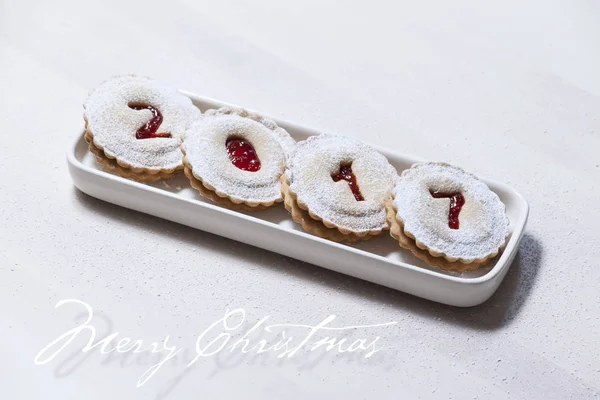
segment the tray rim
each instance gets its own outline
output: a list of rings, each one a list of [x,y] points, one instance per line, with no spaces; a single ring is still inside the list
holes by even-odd
[[[97,176],[103,179],[111,180],[119,184],[123,184],[196,205],[200,207],[204,207],[268,227],[283,230],[294,235],[317,241],[355,254],[359,256],[364,256],[396,266],[409,269],[436,278],[449,281],[463,285],[482,285],[487,284],[510,267],[518,250],[517,246],[521,241],[528,218],[529,212],[529,204],[522,194],[507,184],[479,176],[486,184],[498,187],[505,191],[509,192],[520,202],[524,212],[515,222],[513,231],[496,265],[485,275],[474,278],[463,278],[459,276],[453,276],[430,270],[411,264],[402,261],[392,260],[386,257],[322,238],[303,231],[289,229],[278,224],[248,215],[209,203],[183,197],[171,192],[125,178],[97,169],[84,165],[76,156],[78,144],[83,140],[84,129],[72,141],[67,152],[67,161],[72,167]],[[298,131],[309,131],[323,133],[320,129],[313,128],[280,118],[272,117],[267,114],[261,113],[283,127],[289,127]],[[236,105],[183,90],[179,91],[195,102],[211,103],[220,106],[241,107]],[[396,152],[365,142],[385,156],[389,154],[408,160],[413,163],[427,161],[423,158],[403,153]]]

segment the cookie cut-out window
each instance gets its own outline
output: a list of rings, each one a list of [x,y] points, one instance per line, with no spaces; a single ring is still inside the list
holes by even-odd
[[[339,182],[337,181],[343,180],[347,181],[350,188],[357,202],[358,201],[364,201],[364,197],[363,197],[357,182],[356,176],[354,174],[351,167],[351,163],[341,163],[339,169],[336,173],[332,174],[332,178],[334,182]]]
[[[232,136],[227,139],[225,145],[230,159],[233,165],[242,170],[250,172],[255,172],[261,169],[261,162],[254,148],[250,142],[242,137]]]
[[[448,218],[448,226],[452,229],[459,229],[460,225],[459,216],[461,210],[465,202],[464,196],[459,192],[449,193],[431,190],[430,189],[431,196],[438,199],[441,198],[449,198],[450,202]]]
[[[128,103],[129,108],[136,110],[142,110],[146,109],[151,111],[152,115],[151,119],[150,119],[136,131],[136,139],[164,138],[170,138],[173,136],[169,133],[165,132],[157,133],[158,130],[163,121],[163,117],[159,110],[152,106],[147,104],[141,103]]]

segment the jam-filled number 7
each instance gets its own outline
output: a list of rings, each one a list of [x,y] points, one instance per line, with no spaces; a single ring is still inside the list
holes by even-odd
[[[460,224],[459,217],[460,212],[465,202],[464,196],[460,192],[452,193],[447,193],[436,191],[430,190],[432,197],[437,198],[449,198],[450,202],[448,218],[448,224],[451,229],[459,229]]]

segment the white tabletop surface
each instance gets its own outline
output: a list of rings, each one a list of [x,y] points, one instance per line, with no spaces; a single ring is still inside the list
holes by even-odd
[[[511,399],[590,399],[600,397],[600,48],[600,4],[592,0],[554,1],[366,1],[218,1],[128,2],[113,0],[36,2],[11,0],[0,3],[0,119],[1,123],[0,166],[3,176],[0,194],[0,363],[1,399]],[[514,187],[531,203],[530,217],[517,259],[494,297],[479,307],[463,309],[440,305],[238,243],[95,200],[73,188],[64,156],[68,146],[82,126],[82,102],[90,89],[113,74],[145,74],[190,91],[430,159],[447,161]],[[230,309],[244,308],[249,324],[270,315],[272,323],[315,325],[333,313],[336,327],[397,322],[393,325],[348,332],[349,337],[380,337],[376,354],[301,351],[293,357],[277,360],[277,353],[220,352],[185,368],[194,353],[197,336]],[[78,299],[92,306],[98,338],[112,333],[150,343],[170,335],[169,342],[185,350],[137,389],[138,378],[153,364],[149,354],[80,352],[86,331],[45,365],[34,365],[36,354],[56,337],[82,323],[82,305],[54,306],[63,299]]]

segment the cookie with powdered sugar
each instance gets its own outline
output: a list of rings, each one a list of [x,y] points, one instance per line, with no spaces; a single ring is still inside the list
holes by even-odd
[[[390,198],[391,192],[398,177],[395,169],[384,156],[371,147],[359,141],[347,137],[328,134],[320,134],[298,143],[289,159],[284,178],[282,178],[286,209],[291,213],[294,220],[302,225],[304,229],[318,236],[339,242],[355,242],[361,240],[367,240],[387,229],[385,203]]]
[[[183,169],[183,156],[180,149],[181,139],[190,124],[201,116],[200,110],[192,104],[191,100],[170,86],[146,77],[127,75],[112,78],[91,91],[84,105],[84,119],[86,123],[86,139],[90,145],[90,150],[107,170],[137,181],[155,181],[172,177],[176,171]]]
[[[184,157],[185,174],[190,180],[191,185],[203,195],[218,204],[228,208],[247,211],[263,210],[283,201],[281,190],[280,177],[284,171],[288,155],[296,144],[293,138],[273,121],[258,114],[244,109],[225,107],[218,110],[209,110],[204,114],[204,118],[193,123],[185,134],[182,146]]]
[[[444,163],[428,162],[413,165],[410,169],[404,171],[393,191],[392,199],[388,204],[388,220],[391,226],[391,233],[401,246],[410,250],[417,256],[433,266],[460,272],[475,269],[497,256],[506,244],[509,233],[509,221],[505,211],[505,206],[496,194],[485,183],[475,176],[457,167]]]

